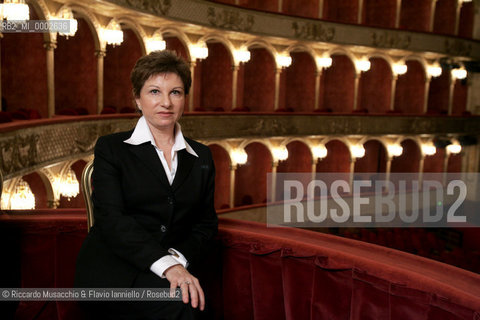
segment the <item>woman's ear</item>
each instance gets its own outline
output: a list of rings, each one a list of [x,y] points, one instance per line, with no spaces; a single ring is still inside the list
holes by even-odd
[[[139,99],[135,99],[135,104],[136,102],[137,107],[141,112],[142,108],[139,102]]]

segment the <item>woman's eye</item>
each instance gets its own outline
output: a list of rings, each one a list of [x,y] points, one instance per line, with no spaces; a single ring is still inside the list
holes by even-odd
[[[149,92],[153,94],[158,94],[159,92],[159,90],[155,89],[153,89]]]
[[[174,95],[180,95],[183,93],[181,91],[177,90],[172,90],[172,92],[170,92]]]

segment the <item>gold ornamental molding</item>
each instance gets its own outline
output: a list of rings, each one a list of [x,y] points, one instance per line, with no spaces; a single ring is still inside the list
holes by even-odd
[[[472,45],[471,43],[467,43],[459,39],[445,39],[445,50],[447,54],[458,56],[470,56],[472,53]]]
[[[379,31],[372,33],[372,46],[379,48],[387,48],[391,49],[395,48],[404,49],[409,49],[412,40],[411,36],[407,34],[397,33],[389,31]]]
[[[352,135],[373,136],[396,135],[447,135],[456,134],[480,135],[480,117],[468,117],[392,116],[372,115],[366,116],[344,115],[293,115],[232,114],[234,115],[197,115],[185,116],[181,119],[182,129],[188,137],[201,140],[212,140],[238,138],[262,138],[294,136],[343,136]]]
[[[441,55],[456,56],[468,59],[480,59],[480,42],[456,37],[419,32],[413,32],[330,22],[317,19],[311,19],[246,9],[207,1],[191,0],[105,0],[99,1],[85,0],[85,4],[94,10],[103,10],[110,4],[113,8],[116,4],[128,10],[124,12],[146,25],[152,25],[152,19],[146,17],[145,14],[158,17],[167,21],[159,21],[158,24],[177,22],[185,25],[211,28],[230,32],[243,32],[245,37],[263,36],[277,39],[282,38],[286,41],[308,41],[315,45],[323,46],[327,43],[338,45],[353,46],[391,50],[405,50],[421,53],[428,52]],[[64,3],[67,0],[55,0]]]
[[[292,22],[292,28],[294,32],[294,37],[298,39],[307,40],[318,41],[329,42],[333,40],[335,35],[335,28],[329,27],[331,28],[325,27],[323,23],[302,23]]]
[[[292,137],[333,136],[377,137],[394,135],[401,136],[423,136],[480,135],[480,117],[379,116],[331,115],[240,114],[187,114],[181,119],[182,129],[186,136],[206,142],[230,139],[269,139],[277,137],[287,138]],[[0,168],[5,180],[32,172],[56,163],[87,157],[92,154],[95,143],[99,136],[132,129],[136,123],[138,116],[86,116],[81,120],[52,119],[27,122],[27,127],[0,128]]]
[[[155,14],[156,15],[163,16],[168,15],[170,9],[172,4],[172,0],[156,0],[152,1],[140,0],[117,0],[112,2],[129,7],[133,8],[137,10]]]
[[[254,16],[250,14],[246,15],[241,13],[236,10],[218,9],[214,7],[209,7],[207,13],[208,20],[211,26],[217,28],[235,30],[235,31],[250,32],[255,22]]]
[[[28,127],[17,128],[13,127],[8,131],[2,130],[0,134],[0,169],[3,173],[4,181],[19,175],[23,175],[56,163],[80,158],[91,154],[96,141],[98,137],[106,134],[130,129],[135,125],[137,117],[122,118],[78,121],[53,120],[45,121],[34,121]]]

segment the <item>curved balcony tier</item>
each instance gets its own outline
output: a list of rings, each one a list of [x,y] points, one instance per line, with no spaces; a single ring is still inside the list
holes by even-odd
[[[459,136],[469,135],[477,137],[480,133],[480,117],[385,116],[297,114],[257,114],[253,113],[241,114],[237,113],[227,114],[190,113],[185,115],[181,121],[185,135],[209,144],[227,140],[236,141],[262,139],[312,138],[326,136],[340,137],[345,136],[360,139],[366,136],[412,137]],[[5,180],[63,161],[83,158],[92,154],[96,140],[100,136],[133,128],[139,116],[134,114],[114,115],[62,117],[50,119],[20,121],[1,125],[0,134],[1,169]]]

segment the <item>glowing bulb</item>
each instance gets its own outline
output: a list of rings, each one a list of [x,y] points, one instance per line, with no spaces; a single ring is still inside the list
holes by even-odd
[[[247,162],[248,156],[244,149],[234,149],[233,151],[232,149],[231,156],[232,162],[234,165],[237,164],[244,164]]]
[[[9,208],[8,204],[10,199],[10,193],[3,191],[1,195],[1,201],[0,208],[4,210],[8,210]]]
[[[79,193],[79,184],[74,172],[71,168],[69,168],[66,174],[66,176],[61,183],[60,188],[60,194],[68,198],[72,198],[77,196]]]
[[[275,147],[277,148],[273,148],[272,153],[273,153],[273,157],[275,161],[282,161],[287,159],[288,157],[288,151],[286,147]]]
[[[164,50],[166,47],[166,43],[163,39],[161,35],[157,34],[154,34],[154,35],[146,40],[146,48],[147,54],[152,53],[150,52]]]
[[[1,7],[2,17],[8,20],[17,21],[15,20],[22,21],[29,20],[29,8],[27,4],[26,4],[24,0],[5,0]]]
[[[368,60],[358,60],[357,59],[356,64],[357,69],[363,72],[365,72],[369,70],[371,66],[371,62]]]
[[[463,68],[459,68],[461,69],[452,69],[451,72],[452,78],[461,80],[466,78],[467,76],[467,71]]]
[[[402,75],[406,73],[407,71],[407,65],[405,64],[394,64],[393,67],[393,72],[397,75]]]
[[[440,66],[436,65],[430,65],[432,66],[428,66],[427,70],[428,74],[432,77],[439,77],[442,73],[442,68]]]
[[[69,23],[69,32],[67,33],[59,32],[60,35],[68,37],[73,36],[74,36],[78,28],[78,23],[76,19],[74,19],[73,13],[71,9],[67,7],[63,7],[59,14],[58,15],[58,19],[64,21],[68,21]]]
[[[391,144],[387,146],[387,148],[389,155],[394,156],[396,157],[401,155],[403,152],[403,147],[402,147],[398,144]]]
[[[109,23],[106,28],[102,28],[100,31],[101,35],[101,37],[106,43],[114,46],[116,45],[120,45],[123,41],[123,32],[120,26],[113,18]]]
[[[251,56],[251,55],[250,51],[243,49],[241,50],[236,50],[234,53],[235,59],[240,62],[247,62],[250,60]]]
[[[451,154],[457,154],[461,152],[462,148],[460,144],[457,143],[459,142],[454,142],[446,147],[448,153]]]
[[[353,157],[358,158],[362,158],[365,154],[365,150],[363,146],[364,145],[354,145],[350,146],[351,153]]]
[[[204,44],[197,44],[195,45],[191,45],[190,48],[191,55],[194,60],[200,59],[204,59],[208,57],[208,49],[206,45]]]
[[[323,145],[318,145],[311,148],[314,159],[326,158],[328,152],[326,147]]]
[[[15,189],[15,193],[12,196],[10,200],[11,205],[11,209],[35,209],[35,198],[27,182],[22,179],[21,178]]]
[[[436,153],[436,147],[432,144],[423,144],[422,146],[422,150],[424,154],[428,156],[433,155]]]
[[[317,57],[316,60],[317,65],[323,68],[327,68],[331,66],[332,64],[332,59],[331,57],[327,57],[323,56],[325,57]]]
[[[285,67],[285,68],[290,66],[292,62],[292,60],[291,56],[287,55],[277,55],[276,60],[277,64],[281,67]]]

